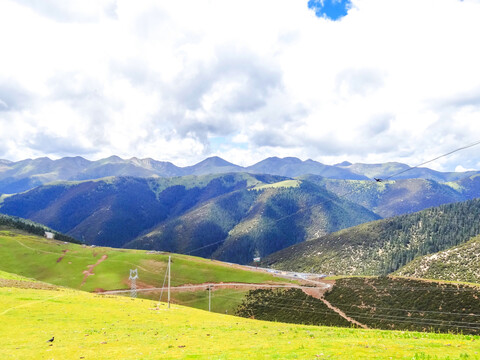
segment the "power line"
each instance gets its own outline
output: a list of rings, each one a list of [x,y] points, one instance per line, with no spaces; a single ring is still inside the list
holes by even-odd
[[[474,323],[454,322],[452,323],[466,324],[479,325],[479,326],[451,325],[452,321],[437,319],[427,318],[421,319],[423,318],[398,317],[398,319],[392,319],[393,316],[376,314],[368,315],[363,313],[345,312],[346,315],[353,318],[375,319],[391,321],[403,322],[421,325],[428,325],[442,327],[465,328],[475,330],[480,330],[480,323]],[[283,303],[279,302],[273,302],[273,304],[256,304],[256,306],[271,308],[276,308],[288,310],[296,310],[302,312],[320,314],[333,315],[335,314],[342,317],[334,311],[310,310],[302,307],[275,305]],[[220,295],[217,297],[225,297]]]
[[[359,309],[363,307],[373,310],[380,309],[384,310],[397,311],[409,312],[414,313],[427,313],[458,316],[467,317],[479,317],[480,314],[472,313],[457,313],[445,311],[424,310],[412,309],[405,309],[386,307],[381,307],[373,305],[369,306],[370,305],[347,304],[343,304],[335,303],[329,301],[331,305],[333,305],[343,311],[347,312],[349,310],[345,310],[340,306],[347,306],[351,308],[357,308]],[[313,297],[313,299],[299,299],[287,298],[288,301],[292,301],[311,304],[316,304],[320,299]],[[226,295],[219,295],[216,297],[223,297],[232,299],[236,299],[234,297],[230,297]],[[480,321],[473,323],[480,325]],[[355,312],[350,312],[353,314]],[[268,300],[269,302],[272,300]]]
[[[384,314],[368,314],[350,311],[350,312],[340,309],[348,316],[353,319],[358,318],[371,319],[369,320],[375,319],[394,322],[403,322],[421,325],[427,325],[440,327],[465,328],[475,330],[480,330],[480,323],[480,322],[468,322],[438,319],[423,317],[425,318],[403,316],[399,316]],[[336,314],[339,316],[335,311],[311,310],[301,306],[294,306],[288,305],[283,301],[273,301],[268,298],[268,304],[255,304],[255,306],[270,308],[274,308],[297,311],[299,312],[332,315]],[[303,303],[317,304],[307,300],[295,299],[287,299],[288,301],[295,300],[299,301]],[[235,298],[221,295],[216,296],[219,297],[234,299]],[[479,325],[479,326],[466,326],[464,325]],[[278,313],[277,311],[276,315],[272,315],[273,319]]]
[[[456,152],[470,148],[480,144],[480,140],[465,146],[456,149],[449,152],[436,157],[430,160],[426,161],[422,163],[399,172],[391,175],[380,180],[386,180],[412,170],[437,160],[444,157],[448,156]]]
[[[277,219],[270,220],[276,223],[282,221],[286,219],[294,216],[304,211],[313,209],[334,201],[336,200],[340,200],[345,197],[356,192],[357,190],[353,189],[340,195],[333,194],[335,198],[329,199],[313,205],[302,208],[291,214],[286,215]],[[463,150],[473,147],[480,144],[480,140],[465,146],[460,147],[447,153],[441,155],[417,165],[378,180],[387,180],[399,175],[417,168],[457,152]],[[202,246],[198,248],[195,248],[184,254],[188,255],[195,252],[224,242],[224,240],[220,240],[213,243]]]

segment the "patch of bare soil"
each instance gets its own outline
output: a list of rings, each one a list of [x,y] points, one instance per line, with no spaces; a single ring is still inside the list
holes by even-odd
[[[83,286],[89,276],[94,275],[93,270],[93,269],[105,260],[106,260],[108,256],[105,253],[96,263],[92,265],[88,265],[86,270],[83,271],[84,277],[82,282],[80,286]]]
[[[56,262],[58,263],[62,261],[62,260],[65,256],[68,251],[70,250],[67,249],[65,249],[61,252],[63,252],[63,255],[58,258]]]
[[[146,259],[148,260],[142,260],[142,265],[155,272],[159,272],[163,271],[167,268],[167,264],[164,262],[159,261],[151,259]]]

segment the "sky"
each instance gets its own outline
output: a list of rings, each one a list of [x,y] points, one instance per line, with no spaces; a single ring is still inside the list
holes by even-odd
[[[397,161],[413,166],[458,148],[480,140],[480,52],[477,47],[480,30],[480,0],[245,0],[241,1],[221,0],[69,0],[1,0],[0,5],[0,158],[17,161],[25,158],[79,156],[94,160],[114,155],[170,161],[179,166],[191,165],[211,155],[246,167],[270,156],[290,156],[333,164],[344,161],[370,163]],[[480,169],[479,145],[428,164],[432,168],[445,171]]]

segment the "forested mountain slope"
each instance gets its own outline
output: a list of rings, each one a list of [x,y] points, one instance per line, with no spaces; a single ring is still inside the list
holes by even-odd
[[[327,235],[314,240],[295,245],[275,253],[264,259],[263,264],[276,268],[300,271],[313,271],[323,273],[362,275],[379,275],[391,273],[410,262],[416,257],[442,251],[463,243],[480,233],[480,198],[458,203],[444,205],[414,213],[368,223]]]
[[[291,245],[334,231],[378,218],[375,214],[357,205],[342,199],[311,183],[290,180],[270,185],[265,185],[236,191],[212,199],[194,208],[181,216],[162,223],[147,234],[124,246],[129,247],[152,249],[162,249],[175,252],[187,253],[192,251],[196,255],[241,263],[250,263],[253,257],[264,256]]]
[[[122,177],[80,182],[67,182],[42,186],[23,193],[6,197],[0,205],[0,212],[34,220],[94,245],[118,247],[128,246],[185,253],[197,248],[207,246],[193,255],[212,256],[231,261],[250,262],[252,256],[265,255],[298,242],[360,223],[378,218],[375,214],[357,205],[338,198],[324,189],[313,184],[270,175],[252,175],[244,173],[231,174],[177,177],[173,178],[142,178]],[[218,248],[225,240],[231,247]],[[230,256],[228,248],[236,249]],[[214,242],[216,246],[208,246]],[[277,222],[282,217],[282,223]]]
[[[234,174],[234,175],[167,178],[135,178],[127,177],[109,178],[96,181],[70,182],[41,186],[27,192],[5,198],[0,206],[0,212],[30,219],[41,223],[80,239],[90,244],[120,247],[149,228],[169,218],[178,216],[201,203],[217,196],[236,190],[270,181],[275,182],[282,178],[267,176],[254,177],[247,174]]]
[[[396,274],[409,277],[467,282],[480,283],[480,237],[476,236],[467,242],[455,247],[429,255],[417,258],[398,270]]]

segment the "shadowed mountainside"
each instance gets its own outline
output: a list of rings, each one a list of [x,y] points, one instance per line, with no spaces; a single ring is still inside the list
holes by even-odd
[[[358,205],[338,198],[324,189],[314,184],[271,175],[253,175],[241,173],[219,175],[191,176],[172,178],[142,178],[122,177],[80,182],[67,182],[42,186],[23,193],[4,198],[0,206],[0,211],[7,214],[27,218],[47,225],[91,244],[117,247],[130,246],[138,248],[162,250],[186,253],[199,247],[205,247],[197,255],[250,263],[252,256],[263,256],[287,246],[333,231],[378,218],[378,216]]]
[[[340,199],[326,190],[311,183],[292,180],[235,191],[210,200],[194,208],[181,216],[162,223],[147,234],[124,246],[128,247],[154,249],[165,249],[175,252],[187,253],[195,250],[192,254],[228,261],[243,263],[250,263],[253,257],[262,257],[293,244],[324,234],[377,218],[375,214],[351,202]]]

